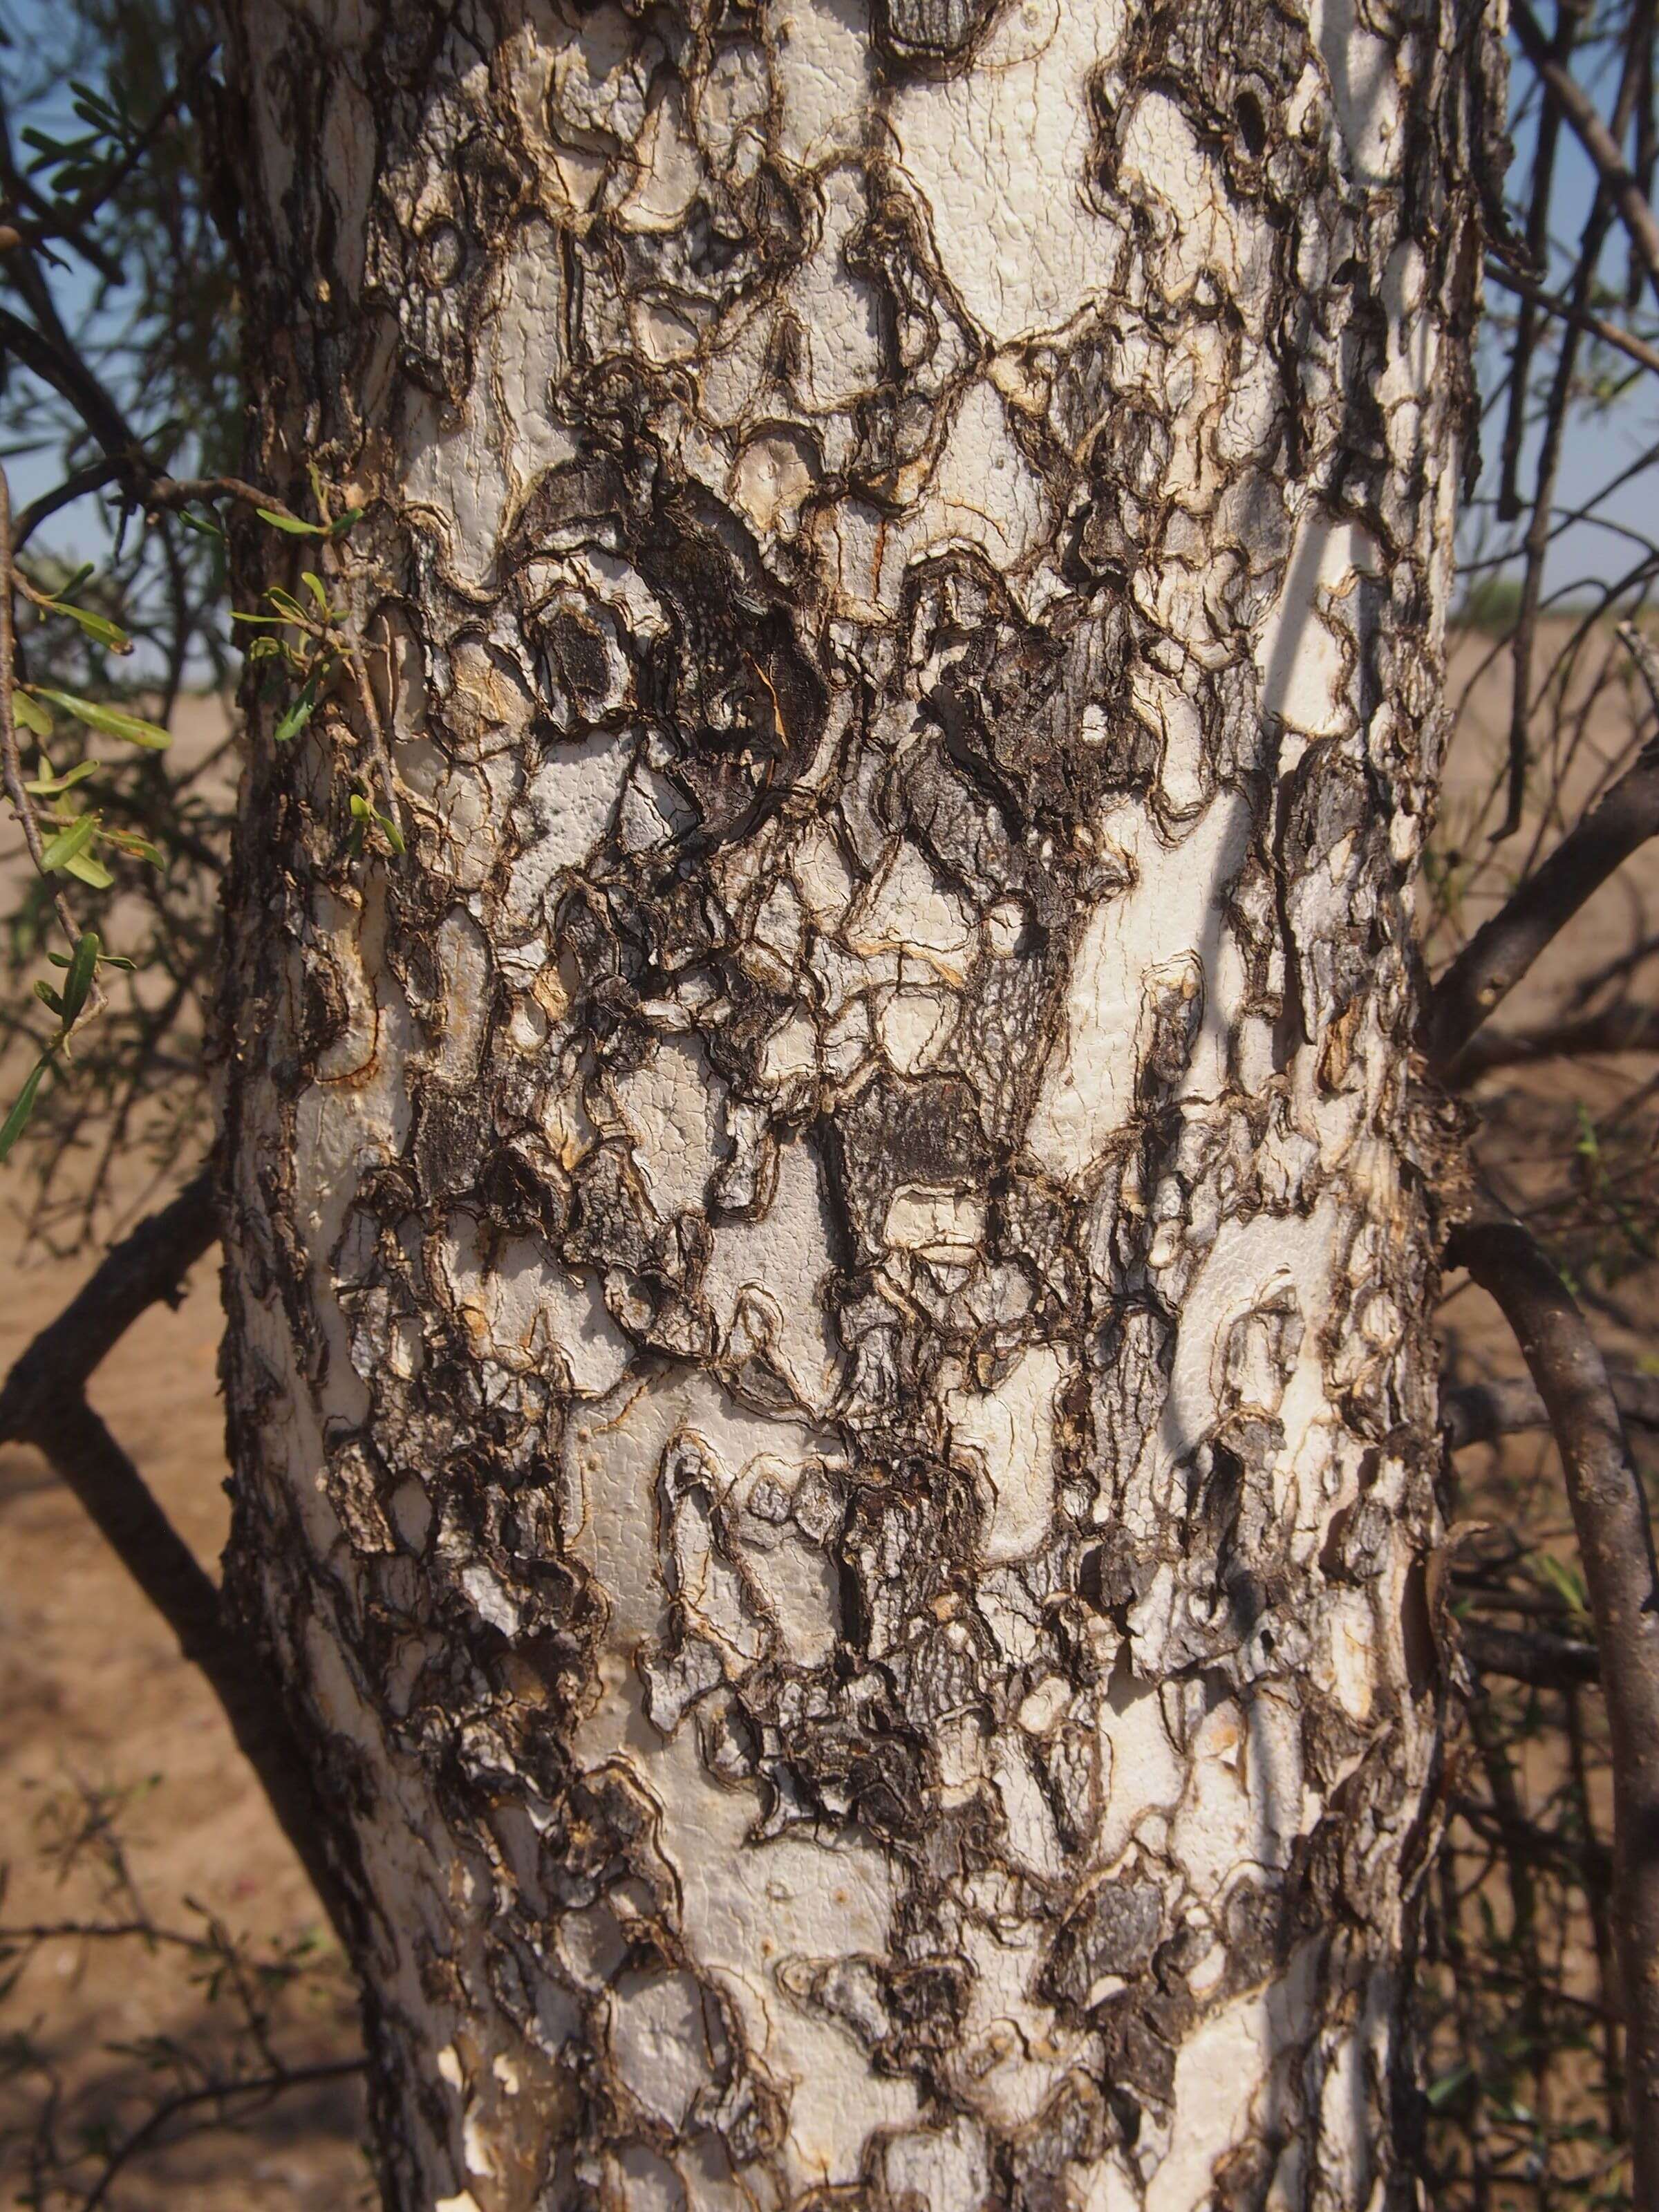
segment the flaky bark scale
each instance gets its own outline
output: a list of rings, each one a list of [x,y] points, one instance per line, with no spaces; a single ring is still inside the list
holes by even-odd
[[[1403,2202],[1413,2084],[1400,2014],[1436,1752],[1437,1681],[1422,1565],[1435,1537],[1426,1129],[1412,1102],[1411,888],[1437,769],[1444,612],[1480,248],[1472,183],[1492,49],[1472,16],[1425,0],[1376,21],[1231,0],[1143,9],[1043,0],[791,0],[787,7],[241,4],[234,32],[258,468],[300,509],[308,461],[365,519],[328,544],[243,532],[244,593],[321,568],[360,656],[298,739],[273,742],[283,700],[259,702],[234,880],[223,1025],[235,1587],[283,1674],[340,1815],[337,1851],[359,1899],[386,2189],[395,2205],[1133,2209]],[[409,856],[349,854],[353,789],[386,810],[388,757]]]

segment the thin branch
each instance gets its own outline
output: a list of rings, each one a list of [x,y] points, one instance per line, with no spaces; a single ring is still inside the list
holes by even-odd
[[[1491,1073],[1518,1066],[1531,1066],[1553,1060],[1579,1059],[1634,1053],[1659,1052],[1659,1009],[1623,1002],[1593,1014],[1553,1022],[1527,1031],[1486,1030],[1470,1042],[1443,1071],[1442,1079],[1448,1089],[1465,1089]]]
[[[1540,1431],[1550,1426],[1550,1416],[1537,1387],[1527,1377],[1513,1377],[1461,1386],[1442,1393],[1441,1419],[1449,1449],[1457,1451],[1479,1443],[1491,1443],[1504,1435]],[[1659,1377],[1613,1370],[1607,1378],[1619,1412],[1626,1421],[1644,1429],[1659,1430]]]
[[[1628,2032],[1630,2129],[1638,2203],[1659,2205],[1659,1587],[1646,1498],[1632,1461],[1607,1370],[1579,1309],[1533,1238],[1518,1222],[1488,1202],[1476,1218],[1455,1230],[1448,1245],[1448,1263],[1466,1267],[1504,1312],[1547,1408],[1560,1452],[1600,1656],[1613,1752],[1614,1814],[1613,1917]]]
[[[1530,292],[1522,292],[1509,376],[1509,402],[1503,442],[1497,513],[1502,520],[1516,520],[1523,510],[1517,483],[1522,447],[1524,441],[1531,356],[1537,333],[1536,301]],[[1532,269],[1543,269],[1547,264],[1548,224],[1559,131],[1559,110],[1546,100],[1537,122],[1525,243]],[[1580,21],[1575,9],[1559,4],[1552,52],[1565,65]]]
[[[1425,1049],[1432,1072],[1445,1079],[1465,1046],[1555,937],[1606,879],[1659,830],[1659,752],[1651,744],[1584,820],[1568,834],[1498,914],[1483,924],[1430,993],[1424,1028]]]
[[[168,2123],[183,2112],[206,2103],[253,2098],[268,2100],[294,2088],[356,2076],[363,2071],[363,2060],[343,2060],[289,2069],[242,2081],[210,2083],[169,2095],[110,2154],[96,2182],[84,2201],[83,2212],[93,2212],[103,2203],[119,2172],[134,2158],[155,2142]]]
[[[1537,459],[1532,512],[1523,542],[1524,560],[1521,598],[1511,642],[1513,672],[1509,732],[1506,811],[1492,842],[1502,842],[1519,828],[1523,811],[1532,708],[1532,668],[1556,487],[1576,382],[1580,332],[1575,319],[1567,319],[1549,389]],[[1583,223],[1570,289],[1571,304],[1576,312],[1588,310],[1613,210],[1606,185],[1598,184]],[[1641,79],[1639,51],[1633,27],[1626,44],[1612,125],[1615,140],[1627,131]]]
[[[337,1928],[343,1928],[340,1893],[321,1846],[323,1827],[310,1774],[267,1674],[227,1618],[218,1591],[84,1395],[87,1379],[125,1331],[154,1304],[175,1301],[183,1276],[215,1242],[217,1232],[211,1177],[205,1170],[161,1212],[148,1219],[112,1250],[67,1309],[21,1356],[0,1392],[0,1441],[27,1442],[42,1452],[109,1542],[117,1558],[173,1631],[184,1656],[199,1668],[219,1700],[234,1736]]]
[[[1537,308],[1598,338],[1644,368],[1659,374],[1659,349],[1626,328],[1544,288],[1491,257],[1485,266],[1487,276]],[[1499,508],[1501,519],[1514,519]]]
[[[1615,137],[1587,94],[1553,52],[1527,0],[1511,0],[1510,18],[1522,48],[1596,170],[1646,271],[1656,296],[1659,296],[1659,224]]]
[[[58,486],[33,501],[16,516],[13,537],[13,552],[20,552],[35,530],[52,515],[82,495],[98,490],[119,479],[122,465],[106,455],[75,471]]]
[[[1465,1620],[1457,1623],[1457,1638],[1466,1657],[1476,1672],[1498,1674],[1542,1689],[1559,1689],[1570,1683],[1591,1684],[1600,1680],[1599,1658],[1594,1645],[1547,1632],[1505,1629],[1479,1620]]]

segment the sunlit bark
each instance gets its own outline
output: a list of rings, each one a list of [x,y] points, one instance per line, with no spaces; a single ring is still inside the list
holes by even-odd
[[[1163,2212],[1404,2203],[1413,2074],[1401,2022],[1436,1754],[1438,1686],[1424,1565],[1436,1538],[1428,1200],[1440,1139],[1411,1092],[1410,895],[1437,767],[1449,536],[1469,424],[1485,44],[1469,11],[1023,0],[787,0],[752,7],[239,1],[234,37],[259,471],[308,514],[307,464],[363,520],[329,542],[244,532],[243,601],[312,566],[347,611],[354,653],[307,729],[278,745],[281,696],[260,702],[234,880],[223,1030],[235,1586],[287,1682],[340,1819],[336,1848],[362,1910],[383,2163],[396,2206]],[[409,854],[350,850],[352,791],[395,810]]]

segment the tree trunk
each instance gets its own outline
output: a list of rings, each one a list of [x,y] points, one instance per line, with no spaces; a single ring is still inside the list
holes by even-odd
[[[1425,1567],[1437,1535],[1430,1306],[1442,1129],[1413,1093],[1411,902],[1442,733],[1442,630],[1465,444],[1493,46],[1469,5],[1415,0],[1386,20],[1257,0],[870,0],[554,7],[550,0],[239,0],[231,50],[258,470],[297,513],[365,511],[329,538],[240,527],[241,605],[312,567],[344,617],[307,726],[277,738],[297,679],[257,686],[222,1029],[235,1589],[283,1679],[339,1820],[331,1845],[358,1905],[385,2188],[398,2211],[1330,2208],[1406,2203],[1416,2096],[1403,2006],[1432,1813],[1440,1692]]]

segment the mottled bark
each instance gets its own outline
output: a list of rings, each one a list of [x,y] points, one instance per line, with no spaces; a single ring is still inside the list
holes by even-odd
[[[1437,772],[1450,532],[1468,429],[1490,42],[1471,9],[973,1],[788,0],[756,7],[242,1],[233,11],[258,476],[307,513],[307,462],[364,520],[328,544],[243,532],[243,591],[322,568],[362,659],[289,745],[256,702],[223,1017],[230,1419],[239,1476],[232,1570],[338,1804],[343,1875],[362,1894],[380,2148],[394,2206],[1148,2212],[1404,2203],[1415,2092],[1401,2007],[1431,1814],[1439,1691],[1423,1565],[1437,1538],[1429,1202],[1441,1139],[1412,1096],[1411,890]],[[386,811],[386,753],[409,855],[349,852],[354,788]]]

